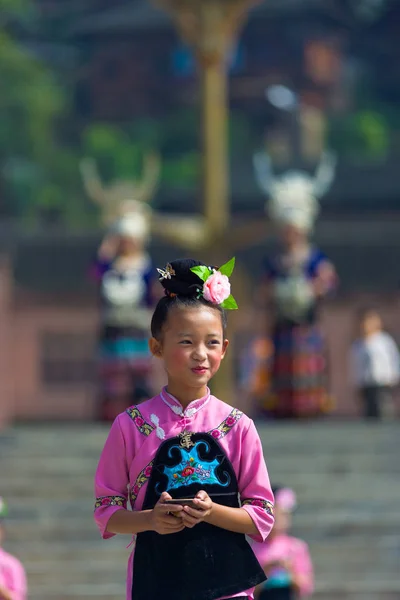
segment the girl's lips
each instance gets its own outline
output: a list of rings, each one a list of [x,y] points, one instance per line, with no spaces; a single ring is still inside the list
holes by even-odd
[[[197,374],[205,374],[207,372],[207,368],[203,367],[195,367],[197,368],[192,368],[192,371]]]

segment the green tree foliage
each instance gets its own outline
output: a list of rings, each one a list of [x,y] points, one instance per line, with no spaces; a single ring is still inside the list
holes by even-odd
[[[0,171],[2,195],[0,199],[2,212],[20,219],[28,225],[37,224],[41,219],[58,216],[70,223],[78,222],[84,224],[85,216],[89,218],[79,180],[79,161],[77,151],[61,142],[60,130],[63,120],[68,118],[67,95],[57,80],[54,72],[38,55],[33,47],[23,44],[13,32],[32,28],[37,21],[34,4],[29,0],[0,0],[0,71],[1,83],[0,106]]]
[[[140,119],[121,128],[107,123],[93,123],[87,127],[82,136],[84,154],[95,159],[105,180],[109,181],[116,178],[127,179],[134,179],[140,176],[142,166],[143,154],[148,151],[158,151],[162,157],[162,188],[181,191],[198,189],[201,173],[200,118],[197,108],[192,108],[169,115],[162,120]],[[230,156],[251,156],[256,143],[247,119],[239,113],[231,113],[229,124]]]

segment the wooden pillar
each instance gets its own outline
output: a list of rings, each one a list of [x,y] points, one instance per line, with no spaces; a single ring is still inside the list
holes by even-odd
[[[229,227],[230,222],[228,127],[228,80],[227,57],[232,43],[246,17],[248,10],[255,0],[154,0],[155,3],[170,12],[184,41],[192,47],[196,57],[199,70],[200,92],[202,112],[203,166],[203,206],[205,222],[204,233],[204,245],[199,251],[199,258],[218,266],[229,260],[234,245]],[[212,386],[213,393],[228,402],[233,402],[234,352],[231,347]]]
[[[228,139],[228,109],[227,86],[227,75],[223,58],[221,57],[212,62],[204,64],[201,71],[201,89],[203,121],[202,125],[203,133],[203,191],[204,213],[211,232],[218,235],[227,230],[230,217],[229,204],[229,162]]]

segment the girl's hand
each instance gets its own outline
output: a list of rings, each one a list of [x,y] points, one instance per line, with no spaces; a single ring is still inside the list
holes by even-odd
[[[264,571],[267,576],[270,575],[273,570],[277,568],[283,568],[290,576],[291,574],[292,568],[291,563],[289,560],[285,559],[278,559],[276,560],[272,560],[264,566]]]
[[[288,571],[292,570],[291,569],[291,562],[287,559],[278,559],[274,561],[271,561],[270,565],[273,567],[279,567],[283,568]]]
[[[12,600],[13,598],[13,593],[6,588],[4,587],[0,584],[0,600]]]
[[[183,509],[183,507],[178,505],[171,505],[165,504],[165,500],[171,500],[172,498],[167,492],[163,492],[158,502],[150,514],[150,529],[162,535],[165,535],[177,533],[183,530],[185,526],[181,517]]]
[[[195,497],[194,502],[197,508],[196,509],[185,506],[181,516],[184,526],[191,528],[203,521],[210,515],[213,507],[213,503],[211,499],[205,491],[199,491]]]

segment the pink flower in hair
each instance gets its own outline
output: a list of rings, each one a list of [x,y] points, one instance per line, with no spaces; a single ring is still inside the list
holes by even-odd
[[[277,505],[278,505],[285,510],[289,512],[293,511],[296,506],[297,501],[295,492],[289,488],[283,488],[277,492],[275,500]]]
[[[223,303],[230,295],[231,291],[231,285],[227,276],[222,274],[218,271],[215,271],[205,282],[203,288],[203,296],[206,301],[219,305]]]

